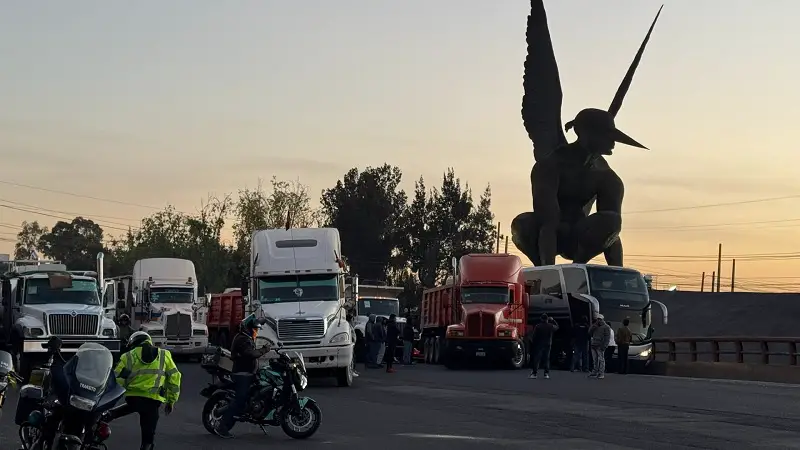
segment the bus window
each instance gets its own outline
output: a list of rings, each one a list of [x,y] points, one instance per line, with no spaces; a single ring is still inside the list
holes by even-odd
[[[572,267],[570,268],[562,268],[565,281],[566,292],[574,294],[589,294],[586,272],[581,269]]]
[[[563,292],[561,282],[560,272],[556,269],[546,269],[538,272],[539,278],[541,282],[541,294],[553,296],[562,296]]]

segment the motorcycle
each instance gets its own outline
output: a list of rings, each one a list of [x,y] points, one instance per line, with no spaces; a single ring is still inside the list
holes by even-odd
[[[23,379],[13,371],[13,361],[12,357],[8,352],[0,351],[0,417],[2,417],[2,410],[6,397],[8,386],[14,387],[18,383],[23,382]]]
[[[113,355],[107,348],[95,343],[84,343],[66,363],[60,353],[60,340],[54,338],[48,344],[50,356],[48,362],[41,370],[42,385],[28,384],[20,389],[15,421],[19,428],[19,435],[24,450],[108,450],[105,442],[112,434],[107,422],[101,420],[102,413],[112,408],[124,395],[125,389],[117,384],[113,372]],[[54,365],[55,357],[64,364]]]
[[[305,439],[311,437],[318,429],[321,423],[321,410],[313,399],[306,397],[301,397],[297,394],[308,386],[307,372],[302,356],[296,352],[283,352],[279,346],[275,351],[279,357],[259,366],[250,389],[247,405],[243,414],[236,421],[258,425],[266,435],[266,426],[280,426],[286,435],[295,439]],[[202,423],[209,433],[216,434],[225,409],[230,405],[234,396],[234,388],[231,376],[232,364],[229,351],[218,348],[210,354],[204,355],[201,365],[212,377],[212,382],[199,393],[207,399],[202,412]]]

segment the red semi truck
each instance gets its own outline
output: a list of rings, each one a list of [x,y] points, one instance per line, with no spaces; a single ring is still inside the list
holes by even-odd
[[[528,297],[522,272],[522,261],[518,256],[506,254],[470,254],[462,257],[458,263],[453,259],[454,276],[442,286],[423,291],[421,319],[422,338],[425,363],[443,364],[450,369],[470,360],[483,360],[515,368],[522,368],[527,362],[527,352],[523,338],[526,333]]]

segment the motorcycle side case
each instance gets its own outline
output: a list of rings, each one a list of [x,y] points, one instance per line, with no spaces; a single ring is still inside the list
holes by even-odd
[[[19,426],[26,422],[31,412],[36,410],[40,410],[44,397],[44,392],[41,387],[28,384],[21,387],[19,393],[19,398],[15,414],[15,424]]]

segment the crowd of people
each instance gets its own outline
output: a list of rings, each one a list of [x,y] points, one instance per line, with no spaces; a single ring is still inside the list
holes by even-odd
[[[589,373],[588,377],[601,379],[605,377],[607,362],[611,360],[615,352],[618,354],[618,373],[627,375],[629,364],[628,356],[633,333],[629,328],[629,319],[624,319],[621,326],[615,331],[605,320],[603,315],[599,314],[591,324],[585,315],[573,328],[572,333],[573,338],[571,372],[576,372],[580,371]],[[529,359],[531,367],[529,378],[536,379],[540,368],[544,371],[544,378],[549,378],[552,342],[554,334],[558,331],[559,327],[555,320],[543,313],[540,322],[533,326],[528,335],[528,347],[530,351]]]
[[[369,316],[365,329],[365,368],[385,368],[387,373],[395,373],[394,362],[398,344],[402,341],[403,345],[402,365],[413,365],[413,354],[414,332],[413,326],[408,324],[400,329],[398,325],[396,315],[392,314],[387,318],[374,315]]]

